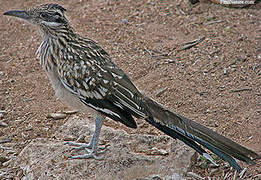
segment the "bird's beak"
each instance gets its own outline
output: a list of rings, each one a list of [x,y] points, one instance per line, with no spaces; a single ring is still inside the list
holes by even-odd
[[[4,12],[3,16],[4,15],[12,16],[16,17],[26,20],[30,20],[31,19],[27,12],[22,10],[12,10],[10,11]]]

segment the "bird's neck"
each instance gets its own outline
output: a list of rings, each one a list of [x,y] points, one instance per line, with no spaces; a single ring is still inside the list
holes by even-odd
[[[70,38],[76,37],[76,33],[75,35],[73,28],[69,25],[62,25],[64,26],[54,27],[39,27],[39,31],[41,36],[44,42],[45,41],[49,41],[50,39],[55,40],[56,40],[62,37],[66,37],[72,39]]]
[[[74,40],[77,36],[71,27],[61,27],[58,29],[49,29],[39,28],[39,30],[43,40],[37,51],[37,57],[40,61],[40,63],[45,70],[49,71],[49,70],[54,68],[57,64],[57,60],[62,59],[63,59],[63,52],[68,48],[69,44],[69,42]]]

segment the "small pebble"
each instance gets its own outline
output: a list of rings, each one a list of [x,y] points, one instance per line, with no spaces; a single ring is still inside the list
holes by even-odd
[[[55,120],[63,119],[67,117],[67,115],[62,113],[52,113],[48,115],[47,114],[47,118],[51,118]]]
[[[0,121],[0,127],[8,127],[8,124],[2,121]]]
[[[69,136],[69,135],[65,137],[64,136],[63,141],[76,141],[78,139],[74,136]]]
[[[122,19],[122,23],[125,24],[129,23],[128,22],[127,19]]]
[[[154,147],[153,149],[152,147],[152,151],[147,154],[152,155],[163,155],[164,156],[169,154],[166,150],[160,149],[158,149]]]
[[[225,75],[227,75],[227,70],[228,69],[224,68],[223,73]]]
[[[75,114],[79,111],[75,110],[69,110],[67,111],[63,111],[63,113],[68,114]]]
[[[169,63],[176,63],[176,61],[171,59],[167,59],[166,62]]]

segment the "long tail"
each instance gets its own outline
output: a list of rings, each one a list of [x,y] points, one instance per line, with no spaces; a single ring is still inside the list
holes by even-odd
[[[199,124],[180,115],[172,112],[166,109],[150,98],[144,97],[146,107],[150,115],[146,120],[151,124],[168,135],[174,138],[182,141],[189,146],[194,149],[200,154],[208,159],[215,164],[214,160],[212,158],[202,147],[202,146],[208,149],[224,160],[228,162],[232,167],[239,171],[243,170],[242,169],[235,160],[234,158],[248,163],[249,164],[256,164],[253,160],[261,158],[261,156],[254,152],[246,148],[223,136],[204,126]]]

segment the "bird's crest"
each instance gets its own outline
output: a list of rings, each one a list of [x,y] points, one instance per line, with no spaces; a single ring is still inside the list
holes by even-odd
[[[36,6],[30,9],[30,11],[39,11],[37,12],[46,11],[61,11],[63,14],[66,10],[66,9],[60,5],[58,4],[41,4],[43,5]]]

